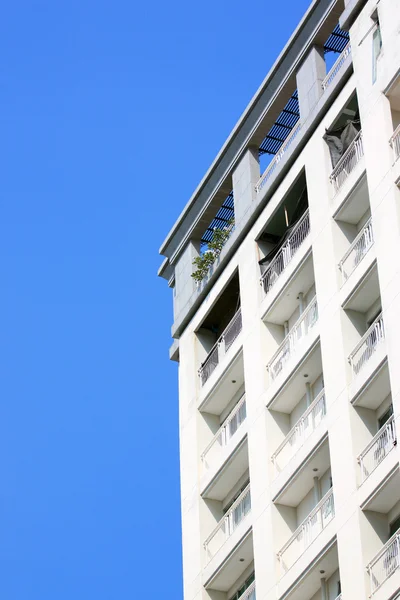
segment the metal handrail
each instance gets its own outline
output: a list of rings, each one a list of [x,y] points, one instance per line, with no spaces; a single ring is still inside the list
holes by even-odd
[[[300,120],[294,126],[292,130],[288,136],[284,141],[277,152],[272,160],[258,181],[255,187],[256,193],[259,193],[264,186],[275,169],[294,139],[297,135],[301,127]]]
[[[363,237],[365,230],[369,228],[372,223],[372,217],[370,217],[354,239],[349,248],[339,263],[339,267],[347,260],[358,241]]]
[[[323,506],[326,502],[332,496],[333,498],[333,488],[330,489],[314,508],[294,532],[291,537],[288,541],[278,553],[279,558],[285,551],[293,542],[297,538],[299,534],[302,530],[307,522],[311,520],[318,512]]]
[[[363,450],[358,457],[357,461],[361,469],[362,484],[395,446],[396,442],[396,431],[394,419],[394,415],[392,415],[380,429],[370,442]],[[365,459],[372,450],[374,450],[371,462],[371,466]]]
[[[350,41],[346,46],[333,65],[323,81],[322,82],[322,89],[325,91],[340,70],[344,62],[347,57],[351,52],[351,46]]]
[[[274,354],[270,360],[267,365],[267,369],[269,370],[272,364],[276,359],[282,351],[285,345],[292,336],[293,338],[293,334],[299,327],[304,320],[311,311],[311,310],[317,306],[317,300],[315,295],[314,297],[310,302],[306,308],[301,314],[296,322],[292,327],[279,346],[277,350]]]
[[[243,593],[239,598],[238,600],[248,600],[253,592],[255,591],[255,580]],[[255,597],[254,598],[255,600]]]
[[[233,342],[238,336],[242,329],[241,312],[240,307],[229,323],[208,354],[206,358],[198,370],[198,374],[201,380],[203,386],[219,363],[220,359],[220,348],[225,341],[223,351],[226,352],[231,346]],[[214,359],[213,368],[206,370],[208,364],[212,358]],[[229,345],[226,340],[232,329],[234,336],[231,340],[229,337]],[[235,325],[237,329],[235,332]]]
[[[329,179],[334,186],[337,192],[347,177],[354,169],[364,154],[362,130],[360,130],[356,136],[333,169]]]
[[[339,269],[342,275],[342,285],[355,269],[357,265],[372,246],[374,242],[372,223],[372,219],[370,217],[366,223],[360,231],[339,263]],[[345,264],[354,252],[356,250],[356,255],[350,271],[345,268]]]
[[[220,520],[209,536],[207,538],[204,543],[204,548],[207,548],[210,542],[223,525],[228,517],[229,517],[244,499],[246,495],[250,493],[250,485],[249,483],[240,495],[230,507],[229,509]]]
[[[382,320],[382,326],[383,324],[382,313],[380,313],[376,318],[363,336],[350,354],[348,359],[350,363],[352,359],[356,353],[357,353],[368,338],[377,323]]]
[[[245,403],[245,393],[243,395],[232,411],[213,437],[209,444],[208,444],[206,448],[201,455],[201,459],[203,463],[206,455],[221,435],[222,432],[228,427],[230,423],[240,410]]]
[[[394,570],[398,569],[400,565],[400,531],[396,531],[393,535],[386,543],[375,557],[370,562],[367,566],[367,571],[370,575],[371,589],[371,596],[378,590]],[[373,569],[382,558],[390,562],[393,558],[397,559],[394,562],[394,568],[392,564],[389,569],[384,567],[386,572],[380,582],[374,574]],[[396,549],[392,554],[390,553],[391,547]]]
[[[285,243],[280,249],[260,278],[260,285],[262,285],[266,294],[272,288],[276,280],[283,272],[297,251],[308,236],[310,232],[309,209],[307,209],[293,230]],[[276,273],[276,278],[272,281],[267,279],[272,273]]]
[[[390,145],[393,150],[394,154],[395,162],[400,156],[400,124],[399,124],[390,139],[389,142]]]
[[[274,463],[277,457],[280,453],[285,447],[290,439],[298,428],[301,426],[321,400],[321,399],[325,399],[325,392],[323,388],[320,393],[316,397],[310,405],[289,432],[283,441],[274,453],[271,458],[272,462]]]

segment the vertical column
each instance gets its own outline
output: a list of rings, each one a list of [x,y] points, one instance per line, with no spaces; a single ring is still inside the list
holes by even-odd
[[[236,223],[240,223],[246,219],[246,213],[251,210],[251,206],[256,194],[255,190],[255,186],[260,176],[260,170],[258,152],[258,148],[248,148],[235,170],[232,177],[234,198],[235,216]]]
[[[356,498],[357,483],[352,439],[350,406],[348,395],[347,367],[341,325],[341,309],[338,291],[338,274],[334,243],[334,226],[330,201],[328,161],[322,138],[314,137],[306,149],[306,170],[316,290],[317,294],[323,372],[326,401],[327,419],[337,534],[339,564],[343,595],[354,600],[364,600],[368,595],[364,582],[365,567],[363,560],[360,533],[359,510]]]
[[[322,95],[322,82],[326,75],[326,68],[323,48],[314,46],[310,51],[296,74],[300,113],[302,123],[304,123]]]
[[[190,299],[195,289],[195,283],[191,275],[193,271],[193,259],[199,255],[200,245],[200,240],[191,240],[187,245],[177,261],[175,268],[175,283],[174,306],[174,316],[175,320],[182,310],[183,310]]]
[[[262,330],[264,326],[260,318],[259,297],[261,290],[259,283],[259,269],[253,240],[247,238],[240,249],[238,257],[244,337],[243,346],[248,432],[249,461],[253,525],[253,539],[256,580],[256,598],[276,598],[275,586],[277,582],[277,561],[273,530],[273,507],[270,496],[271,452],[268,443],[268,418],[265,402],[265,393],[267,378]]]

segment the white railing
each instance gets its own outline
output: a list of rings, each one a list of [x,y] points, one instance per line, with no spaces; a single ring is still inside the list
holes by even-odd
[[[399,158],[400,154],[400,125],[399,125],[394,132],[389,142],[391,147],[392,147],[394,155],[394,161],[395,161]]]
[[[385,336],[382,314],[380,314],[372,324],[350,355],[348,360],[352,369],[353,377],[355,377],[361,371],[384,340]]]
[[[322,83],[322,89],[325,91],[329,86],[335,78],[337,74],[341,69],[347,57],[351,52],[351,47],[350,43],[348,43],[331,68],[329,72],[326,76]]]
[[[239,598],[238,600],[256,600],[255,587],[255,582],[253,582],[245,591]]]
[[[342,284],[346,283],[345,282],[361,261],[374,243],[372,224],[371,218],[370,218],[359,233],[338,265],[342,275]]]
[[[272,461],[277,472],[278,472],[288,464],[290,460],[296,453],[315,429],[324,417],[326,413],[325,393],[323,389],[317,396],[294,426],[276,451],[272,457]]]
[[[292,356],[298,352],[309,332],[316,324],[318,320],[318,310],[316,296],[300,316],[298,320],[289,332],[267,365],[272,381],[283,371],[285,365]]]
[[[367,567],[370,576],[371,596],[375,593],[390,576],[399,568],[400,562],[400,531],[397,531],[389,540],[375,558],[371,561]]]
[[[278,151],[260,178],[255,187],[256,193],[258,193],[261,191],[277,168],[281,160],[288,151],[290,147],[300,130],[301,126],[300,121],[298,121],[293,128],[289,135],[282,144]]]
[[[309,209],[307,209],[303,216],[290,235],[288,239],[280,249],[267,268],[260,279],[260,284],[262,285],[265,292],[267,294],[290,262],[297,251],[308,236],[310,231]]]
[[[300,556],[311,544],[335,516],[334,500],[332,487],[298,528],[278,554],[278,559],[280,563],[281,577],[295,563]]]
[[[342,594],[339,594],[336,598],[335,600],[342,600]]]
[[[250,483],[232,505],[213,531],[204,543],[207,559],[210,560],[223,545],[250,511],[251,507]]]
[[[353,171],[364,154],[362,132],[360,131],[340,159],[334,168],[330,176],[330,180],[334,187],[336,192],[338,191],[351,172]]]
[[[232,437],[234,435],[246,418],[246,407],[245,394],[243,396],[215,435],[201,456],[204,469],[207,470],[211,464],[215,464],[218,460],[221,454],[222,448],[226,446]]]
[[[240,333],[242,328],[242,321],[241,310],[239,309],[234,316],[226,328],[209,353],[206,359],[199,369],[198,372],[202,387],[218,365]]]
[[[361,470],[361,483],[363,483],[395,446],[397,442],[395,424],[393,414],[374,437],[358,458],[358,462]]]

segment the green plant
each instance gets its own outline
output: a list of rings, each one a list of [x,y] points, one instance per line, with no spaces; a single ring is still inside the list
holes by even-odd
[[[195,258],[192,264],[197,268],[191,275],[194,280],[199,283],[205,278],[210,268],[214,263],[220,254],[223,247],[230,235],[234,225],[234,218],[231,218],[228,223],[224,228],[214,228],[213,235],[211,241],[207,243],[208,248],[202,255]]]

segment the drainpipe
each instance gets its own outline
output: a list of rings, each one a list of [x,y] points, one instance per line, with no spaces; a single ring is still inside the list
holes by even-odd
[[[314,498],[315,504],[316,506],[319,502],[321,498],[320,497],[320,491],[319,480],[318,476],[316,476],[313,478],[314,486]]]
[[[328,600],[327,589],[326,578],[321,578],[321,600]]]
[[[304,302],[303,293],[300,292],[297,298],[299,301],[300,314],[302,314],[304,311]]]
[[[284,324],[284,332],[285,338],[288,333],[289,331],[288,321],[285,321]]]
[[[309,407],[312,401],[311,392],[311,384],[308,382],[306,382],[306,404],[307,408]]]

